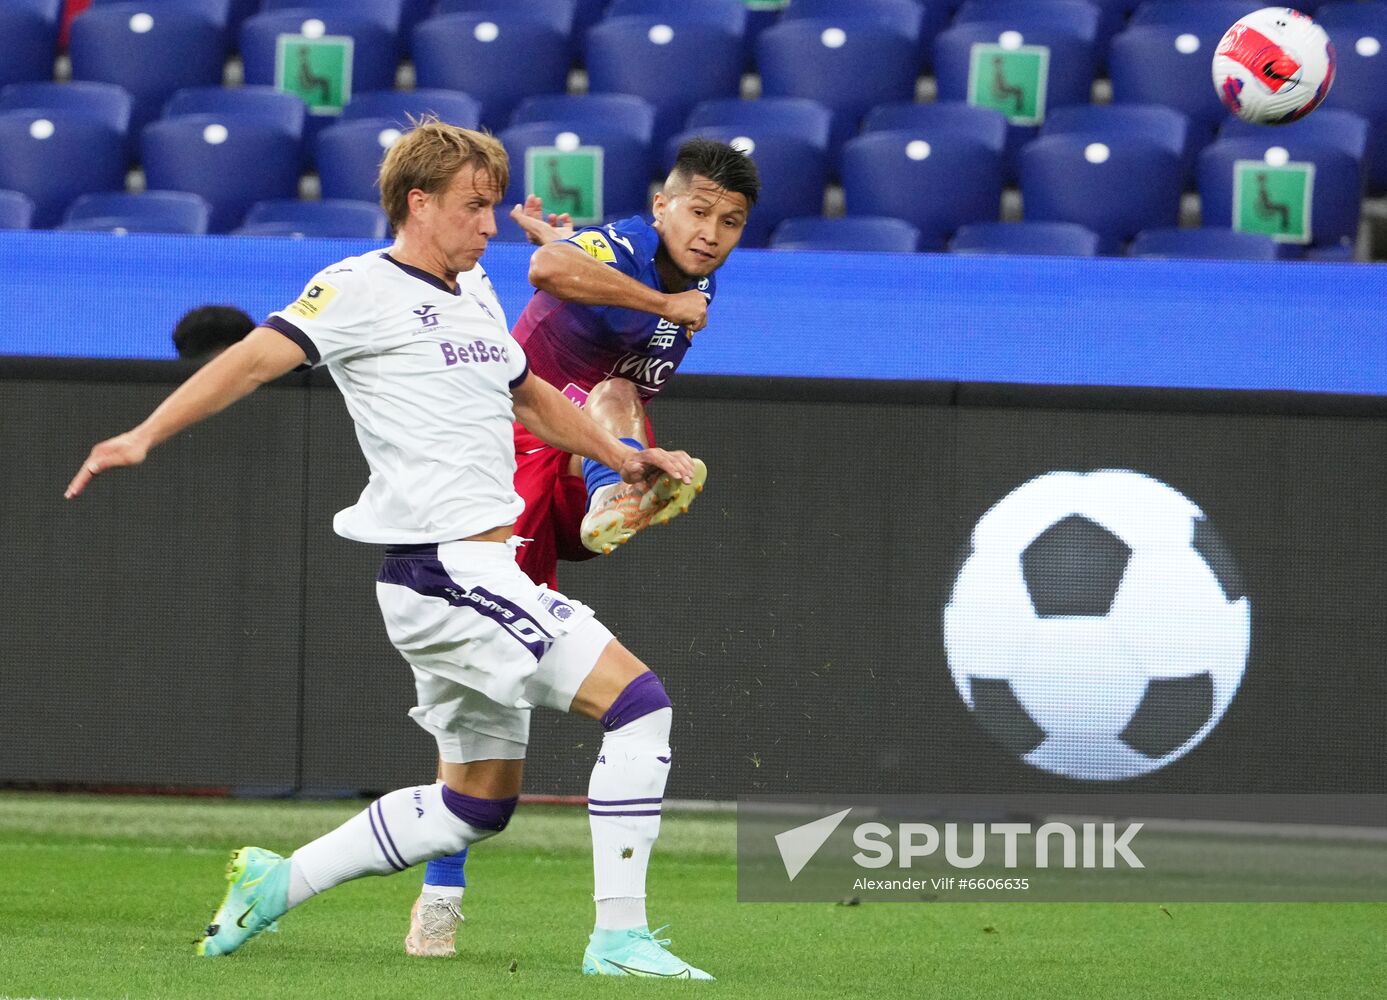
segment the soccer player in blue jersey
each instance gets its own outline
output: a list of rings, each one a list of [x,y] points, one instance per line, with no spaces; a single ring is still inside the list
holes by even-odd
[[[715,273],[737,245],[761,186],[751,158],[726,143],[700,138],[685,143],[652,206],[653,224],[638,216],[573,232],[562,217],[544,218],[538,197],[511,213],[540,247],[531,258],[529,276],[537,290],[512,329],[514,337],[524,348],[533,373],[555,387],[605,429],[632,447],[643,448],[654,442],[647,407],[670,380],[703,326],[716,289]],[[614,470],[547,444],[517,422],[515,487],[526,503],[514,529],[526,542],[517,555],[518,566],[534,581],[555,588],[558,560],[581,560],[611,550],[651,524],[664,523],[685,510],[706,477],[706,468],[696,459],[694,481],[669,497],[625,485]],[[405,942],[406,953],[421,956],[452,956],[461,910],[466,853],[429,862]]]

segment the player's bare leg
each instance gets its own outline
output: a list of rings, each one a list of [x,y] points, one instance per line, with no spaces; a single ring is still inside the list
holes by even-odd
[[[702,460],[694,459],[695,472],[692,483],[686,484],[664,475],[648,488],[622,483],[616,473],[599,463],[574,456],[570,461],[570,474],[583,476],[589,487],[589,510],[580,528],[582,544],[591,551],[607,554],[648,526],[664,523],[685,512],[706,483],[707,469]],[[595,421],[631,446],[641,448],[648,446],[645,409],[634,383],[627,379],[611,378],[596,385],[589,394],[585,408]]]

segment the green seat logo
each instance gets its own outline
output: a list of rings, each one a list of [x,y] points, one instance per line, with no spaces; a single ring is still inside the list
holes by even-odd
[[[525,153],[525,191],[541,196],[546,213],[570,214],[575,225],[588,225],[601,222],[604,218],[603,199],[603,149],[599,146],[531,147]]]
[[[276,44],[275,87],[280,91],[297,95],[306,102],[310,115],[340,115],[343,108],[351,99],[351,75],[353,40],[350,36],[325,36],[312,38],[302,35],[280,34]]]
[[[977,43],[970,48],[968,99],[970,105],[995,109],[1004,113],[1013,125],[1038,125],[1044,121],[1048,75],[1049,49],[1045,46],[1010,46]]]
[[[1239,160],[1234,163],[1232,225],[1235,230],[1268,235],[1278,242],[1305,244],[1310,243],[1312,234],[1311,217],[1315,165],[1310,162],[1289,162],[1274,166],[1262,160]]]

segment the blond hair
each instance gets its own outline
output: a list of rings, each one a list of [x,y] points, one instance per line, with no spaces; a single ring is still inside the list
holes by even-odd
[[[378,182],[381,193],[381,204],[394,231],[398,231],[409,216],[409,192],[416,189],[432,194],[443,191],[459,171],[467,167],[488,175],[502,193],[509,184],[509,166],[507,154],[501,143],[491,135],[447,124],[430,115],[415,122],[413,127],[388,149],[381,165]]]

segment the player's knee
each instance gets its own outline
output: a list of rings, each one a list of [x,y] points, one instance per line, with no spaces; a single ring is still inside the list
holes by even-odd
[[[599,383],[589,392],[586,405],[590,407],[594,405],[614,405],[623,406],[640,405],[640,397],[635,383],[628,379],[613,376]]]
[[[672,704],[658,676],[648,670],[630,681],[613,702],[611,706],[601,719],[603,729],[610,732],[619,729],[663,710],[662,717],[668,721],[672,716]]]
[[[484,799],[456,792],[445,785],[442,789],[443,802],[452,814],[481,836],[468,836],[464,843],[450,848],[442,853],[454,853],[467,844],[502,832],[508,824],[516,808],[518,797],[499,799]]]

